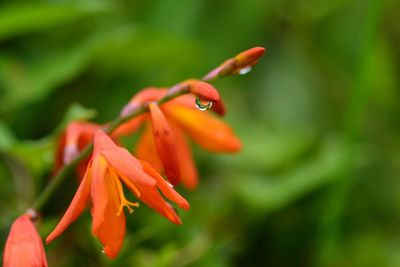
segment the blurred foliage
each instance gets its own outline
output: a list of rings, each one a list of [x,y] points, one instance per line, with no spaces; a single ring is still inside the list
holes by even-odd
[[[0,183],[0,243],[4,244],[10,224],[18,213],[25,209],[47,182],[52,170],[54,146],[61,128],[72,119],[94,119],[102,123],[115,116],[133,94],[145,86],[168,86],[187,78],[198,77],[236,53],[256,45],[267,47],[267,54],[249,75],[219,81],[216,85],[229,106],[227,119],[243,141],[245,149],[238,155],[212,155],[195,147],[201,178],[200,189],[192,193],[179,188],[191,203],[191,210],[181,214],[184,224],[178,228],[144,206],[128,217],[128,233],[121,255],[113,262],[100,253],[100,244],[91,236],[88,212],[70,227],[68,232],[47,248],[50,266],[237,266],[400,267],[400,174],[400,51],[399,0],[284,0],[280,1],[266,0],[191,0],[152,1],[136,0],[3,0],[0,4]],[[69,178],[44,211],[44,219],[39,223],[42,236],[48,234],[68,204],[77,186],[74,177]]]

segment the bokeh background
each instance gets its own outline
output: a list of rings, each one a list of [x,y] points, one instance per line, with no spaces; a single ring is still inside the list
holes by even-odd
[[[170,86],[187,78],[200,77],[227,58],[253,46],[265,46],[268,52],[250,74],[220,80],[216,84],[227,104],[228,114],[226,118],[244,144],[243,152],[233,155],[216,155],[194,148],[201,177],[199,190],[192,192],[177,188],[191,202],[191,211],[181,213],[184,225],[177,227],[143,205],[128,217],[128,232],[123,249],[117,260],[109,261],[100,251],[102,246],[90,235],[90,217],[88,211],[59,239],[46,248],[50,266],[201,266],[214,267],[233,266],[400,267],[400,23],[400,2],[395,0],[189,0],[75,0],[1,0],[0,8],[0,249],[4,243],[11,223],[19,211],[27,207],[48,181],[52,167],[54,146],[58,134],[68,120],[84,118],[104,122],[114,117],[134,93],[147,86]],[[46,207],[39,228],[42,236],[48,234],[66,208],[76,188],[76,179],[71,175]]]

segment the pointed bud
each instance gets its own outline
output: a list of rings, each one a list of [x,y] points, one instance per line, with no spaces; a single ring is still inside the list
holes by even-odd
[[[220,97],[218,92],[213,86],[208,83],[197,80],[191,80],[184,82],[184,83],[189,85],[189,89],[191,93],[197,96],[203,100],[212,101],[219,101]]]
[[[250,67],[256,64],[261,56],[265,53],[265,48],[261,47],[254,47],[238,54],[238,55],[233,58],[227,60],[219,66],[211,71],[205,76],[203,78],[204,81],[211,81],[219,77],[222,77],[238,73],[240,73],[240,70]]]
[[[259,59],[265,52],[265,48],[261,47],[256,47],[249,49],[239,54],[234,58],[236,62],[235,69],[240,69],[248,67],[253,65],[256,64]]]
[[[42,241],[35,228],[28,214],[25,214],[16,219],[13,224],[6,242],[3,257],[3,267],[47,267],[47,261]]]

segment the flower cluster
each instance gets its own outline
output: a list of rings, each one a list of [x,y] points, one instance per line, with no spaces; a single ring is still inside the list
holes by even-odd
[[[129,201],[124,192],[124,185],[137,200],[144,203],[175,224],[182,224],[181,220],[170,202],[185,210],[189,210],[189,203],[175,190],[175,186],[181,183],[189,189],[194,190],[198,185],[198,172],[192,155],[189,139],[208,151],[223,153],[233,153],[240,150],[241,143],[230,127],[217,117],[225,114],[225,106],[218,91],[209,83],[213,80],[232,74],[242,73],[255,64],[264,52],[264,48],[257,47],[246,51],[228,60],[205,76],[202,80],[193,79],[184,81],[170,88],[146,88],[134,95],[115,120],[104,125],[82,121],[76,121],[69,124],[61,135],[57,146],[54,178],[68,167],[75,165],[80,184],[67,210],[55,228],[45,240],[49,243],[65,231],[70,224],[78,218],[90,202],[92,219],[92,232],[102,244],[106,255],[110,258],[115,258],[121,249],[126,231],[124,206],[130,213],[139,206],[139,202]],[[32,223],[32,217],[24,214],[13,223],[4,254],[4,266],[47,266],[45,254],[41,240]],[[124,148],[120,145],[120,137],[136,133],[143,128],[138,142],[133,150]],[[27,258],[15,259],[16,254],[23,251]],[[210,108],[215,114],[203,111]],[[84,153],[92,150],[91,155]]]

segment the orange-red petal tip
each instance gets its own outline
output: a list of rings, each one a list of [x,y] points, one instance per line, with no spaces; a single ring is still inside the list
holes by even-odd
[[[236,68],[240,68],[249,66],[254,65],[265,52],[265,48],[261,47],[256,47],[249,49],[239,54],[235,57],[236,64]]]
[[[218,101],[213,102],[212,109],[214,112],[222,116],[224,116],[226,114],[226,110],[225,105],[222,99],[222,98]]]
[[[218,101],[220,100],[220,96],[218,92],[213,86],[208,83],[200,81],[191,81],[189,82],[190,86],[190,91],[191,93],[196,95],[205,100],[212,101]]]

